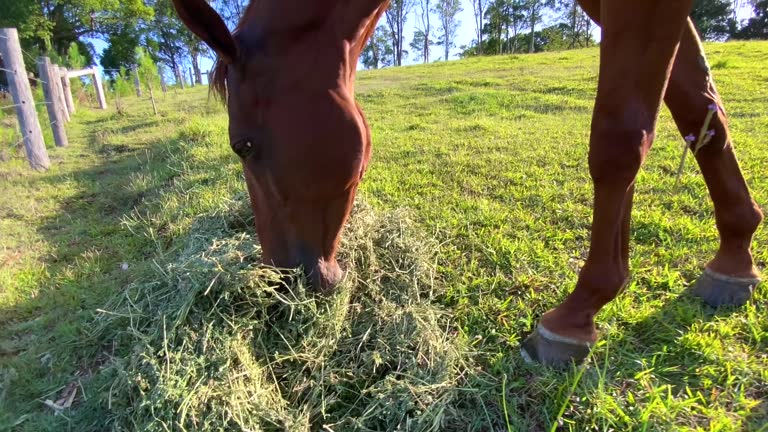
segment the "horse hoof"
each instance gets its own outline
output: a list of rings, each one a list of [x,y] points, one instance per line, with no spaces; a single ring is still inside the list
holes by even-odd
[[[752,278],[737,278],[723,275],[706,268],[703,273],[691,289],[691,294],[701,299],[711,307],[716,308],[723,306],[742,306],[750,300],[755,289],[760,282],[760,279]]]
[[[558,368],[564,368],[569,366],[574,363],[579,364],[583,363],[591,351],[592,344],[590,343],[558,335],[548,330],[539,323],[533,333],[521,344],[521,355],[528,364],[536,362],[548,366]]]

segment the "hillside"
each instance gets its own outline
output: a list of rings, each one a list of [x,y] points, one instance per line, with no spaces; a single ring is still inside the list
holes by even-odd
[[[447,431],[532,430],[763,431],[768,419],[768,299],[765,286],[745,309],[714,311],[681,294],[715,252],[717,243],[712,207],[697,168],[689,162],[678,189],[674,178],[683,145],[666,110],[662,112],[656,144],[638,180],[631,249],[633,279],[627,290],[598,316],[604,337],[586,366],[561,372],[523,363],[517,348],[542,313],[559,302],[573,286],[588,247],[592,193],[586,157],[598,62],[597,49],[531,55],[480,58],[359,73],[357,94],[374,132],[374,155],[342,244],[341,259],[350,273],[337,294],[325,300],[307,294],[300,282],[286,290],[274,289],[275,273],[257,265],[259,251],[238,160],[228,147],[224,109],[202,87],[170,92],[159,100],[160,116],[153,117],[149,101],[129,98],[125,115],[81,109],[69,126],[70,148],[50,150],[55,167],[47,173],[31,173],[18,158],[0,165],[0,429],[28,431],[53,430],[392,430]],[[768,42],[711,44],[706,47],[726,107],[742,168],[756,200],[768,214],[768,146]],[[768,231],[762,226],[756,238],[756,260],[764,272],[768,261]],[[43,402],[65,399],[75,391],[71,407],[57,414]]]

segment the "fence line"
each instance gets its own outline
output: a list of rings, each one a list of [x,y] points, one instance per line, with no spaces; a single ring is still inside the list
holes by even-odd
[[[25,104],[16,104],[12,105],[9,105],[0,107],[0,109],[5,109],[18,107],[23,105]],[[34,104],[36,105],[40,105],[47,104],[50,102],[38,102]]]
[[[28,58],[29,59],[33,61],[37,61],[36,60],[35,56],[29,53],[22,48],[20,47],[21,50],[23,54],[25,54]]]
[[[28,76],[27,78],[32,80],[37,81],[43,84],[47,84],[46,82],[33,76]],[[11,73],[15,74],[15,71],[3,68],[0,68],[0,71],[5,71],[3,72]]]
[[[16,28],[0,28],[0,55],[6,67],[0,69],[7,76],[13,105],[0,106],[0,110],[15,108],[21,139],[12,145],[16,148],[24,142],[26,158],[33,169],[43,170],[51,167],[35,105],[46,105],[48,117],[56,146],[63,147],[69,145],[64,126],[76,109],[69,79],[85,75],[93,75],[92,79],[101,109],[107,109],[106,100],[100,72],[94,67],[71,73],[67,69],[51,63],[49,58],[44,56],[37,58],[22,48]],[[30,81],[41,82],[45,102],[35,102]],[[39,79],[26,70],[25,57],[37,66]]]
[[[35,61],[35,57],[24,50],[23,48],[19,47],[23,54],[27,55],[29,59]],[[9,39],[9,37],[0,35],[0,39]],[[4,69],[3,69],[1,70],[6,70]]]
[[[3,39],[0,43],[0,53],[8,69],[2,68],[8,79],[9,90],[12,96],[20,130],[24,133],[22,140],[24,144],[27,161],[32,169],[43,170],[50,168],[50,160],[45,145],[41,127],[39,121],[34,99],[27,73],[17,31],[15,28],[0,28],[0,35]],[[24,71],[24,77],[17,71]]]
[[[22,138],[12,145],[12,147],[16,147],[23,143],[26,139],[33,135],[34,134],[30,133],[26,135],[22,137]]]
[[[49,57],[40,57],[37,63],[40,76],[44,79],[48,81],[48,84],[43,86],[43,91],[46,102],[50,102],[47,107],[50,122],[53,132],[54,139],[56,147],[66,147],[68,144],[68,140],[64,126],[67,114],[66,107],[61,106],[63,99],[63,93],[60,95],[56,82],[61,80],[56,78],[59,74],[57,69],[50,62]]]

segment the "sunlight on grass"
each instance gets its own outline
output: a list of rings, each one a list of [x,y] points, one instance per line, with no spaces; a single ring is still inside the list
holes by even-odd
[[[757,431],[768,422],[768,299],[763,288],[744,309],[715,311],[682,294],[718,247],[712,207],[695,164],[686,164],[679,189],[674,186],[682,142],[666,110],[662,111],[656,143],[638,181],[632,233],[632,283],[599,317],[602,337],[586,367],[561,372],[524,364],[517,347],[542,313],[559,302],[573,286],[587,253],[592,199],[586,156],[597,71],[597,49],[562,53],[482,58],[360,73],[357,94],[374,132],[373,158],[345,233],[340,259],[349,272],[340,291],[327,299],[308,295],[298,277],[286,286],[273,270],[258,265],[259,248],[238,160],[228,147],[225,111],[200,87],[159,97],[160,116],[153,116],[147,100],[125,99],[126,115],[80,110],[69,128],[71,148],[50,150],[54,166],[48,174],[30,173],[19,159],[0,164],[3,192],[0,202],[0,428],[19,430],[391,430],[536,430]],[[768,128],[768,43],[707,44],[742,166],[757,203],[768,203],[768,153],[763,142]],[[56,399],[73,382],[79,390],[72,407],[57,415],[41,402]],[[755,240],[755,258],[762,270],[768,261],[768,233],[762,226]]]

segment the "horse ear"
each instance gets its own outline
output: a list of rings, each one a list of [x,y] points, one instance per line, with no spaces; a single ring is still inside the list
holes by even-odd
[[[237,57],[237,46],[229,30],[222,19],[214,9],[204,0],[173,0],[174,6],[181,21],[195,34],[214,50],[223,61],[227,63],[231,63],[235,61]]]

